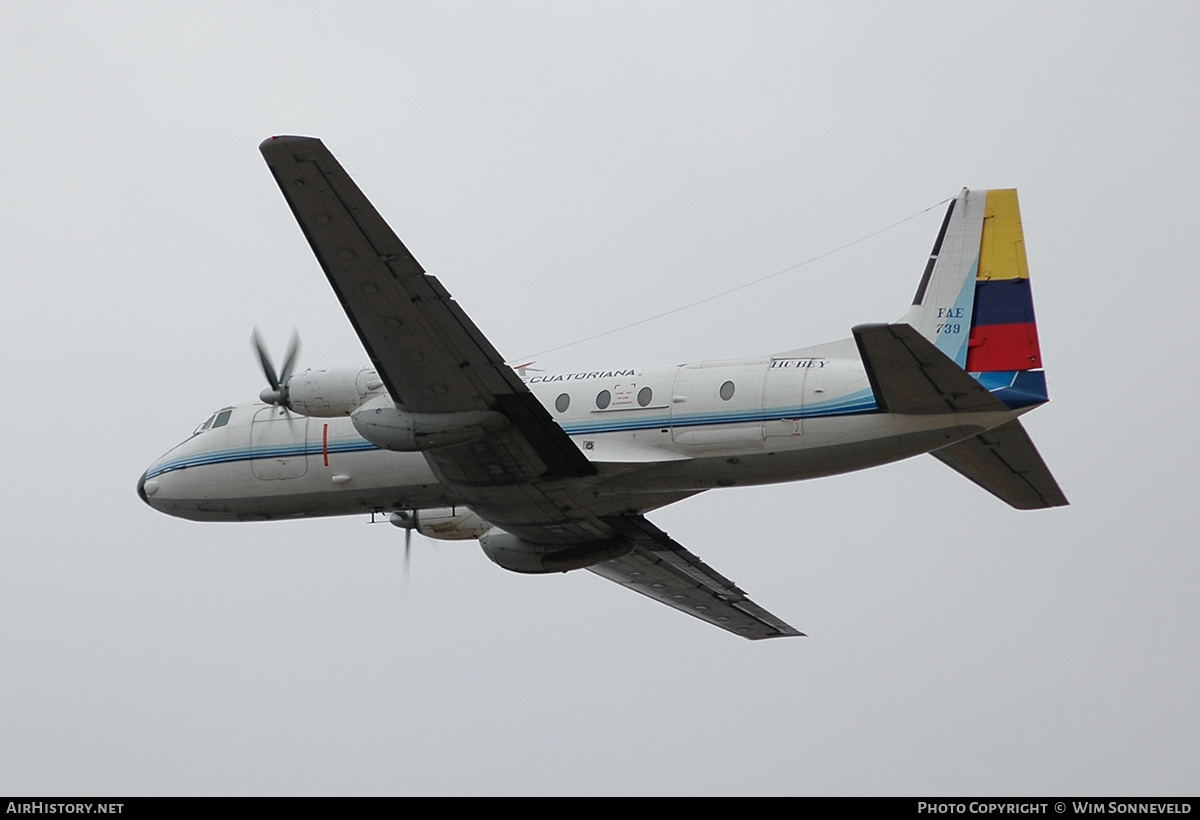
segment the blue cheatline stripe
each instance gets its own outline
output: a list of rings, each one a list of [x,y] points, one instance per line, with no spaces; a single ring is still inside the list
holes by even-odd
[[[714,426],[726,424],[758,423],[776,420],[826,418],[879,413],[872,391],[865,389],[851,394],[804,406],[778,407],[767,410],[747,410],[734,413],[700,413],[672,418],[661,415],[624,420],[604,419],[595,421],[562,425],[567,435],[591,435],[653,429]],[[265,448],[229,448],[164,461],[147,472],[146,479],[180,469],[215,464],[225,464],[258,459],[322,455],[323,449],[319,442],[301,446],[287,445]],[[983,386],[1013,409],[1044,403],[1048,398],[1044,373],[1040,370],[972,373]],[[329,442],[326,449],[331,454],[362,452],[381,449],[363,439],[344,439]]]
[[[674,427],[714,426],[723,424],[759,423],[771,420],[846,416],[879,412],[870,389],[805,407],[782,407],[769,410],[748,410],[736,413],[708,413],[675,418]],[[303,446],[292,445],[218,450],[169,460],[154,466],[146,474],[147,479],[179,469],[215,464],[223,464],[267,458],[294,457],[323,454],[321,443],[311,443]],[[668,428],[672,426],[671,417],[660,416],[622,420],[606,419],[589,422],[561,425],[568,435],[597,434]],[[363,439],[349,439],[328,443],[329,454],[367,451],[381,449]]]
[[[749,409],[735,412],[718,411],[671,416],[642,417],[620,420],[608,418],[577,422],[563,422],[562,427],[570,435],[595,434],[655,429],[707,426],[731,424],[760,423],[773,420],[857,415],[879,411],[869,388],[842,397],[804,406],[778,407],[767,409]]]
[[[976,298],[973,325],[977,326],[1033,323],[1035,320],[1029,279],[982,280],[976,283]]]
[[[294,457],[313,455],[321,455],[324,451],[320,443],[301,446],[293,445],[286,446],[245,448],[232,448],[212,451],[165,461],[153,467],[146,475],[147,479],[172,471],[199,466],[233,463],[268,458]],[[375,450],[379,448],[367,441],[361,439],[335,442],[330,443],[327,449],[329,453],[345,453]]]

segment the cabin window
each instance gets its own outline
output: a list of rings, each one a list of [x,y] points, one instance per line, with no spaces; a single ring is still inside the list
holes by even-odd
[[[639,406],[644,407],[649,405],[653,397],[653,393],[651,387],[644,387],[639,391],[637,399]]]
[[[719,395],[722,400],[729,401],[733,396],[735,392],[735,385],[733,381],[725,381],[721,386],[719,390]]]
[[[606,390],[602,390],[596,397],[596,405],[598,409],[603,410],[609,407],[612,397],[610,391]]]
[[[563,393],[556,398],[555,405],[556,410],[560,413],[564,413],[569,408],[570,402],[570,395]]]

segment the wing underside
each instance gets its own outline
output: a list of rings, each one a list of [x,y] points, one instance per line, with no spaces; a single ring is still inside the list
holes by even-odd
[[[733,633],[752,640],[804,635],[750,600],[742,590],[642,516],[606,520],[620,535],[633,543],[633,550],[624,556],[589,567],[590,571],[648,597]]]
[[[1038,451],[1019,421],[1014,420],[999,427],[932,453],[939,460],[1017,509],[1036,509],[1060,506],[1065,506],[1069,503]]]
[[[306,137],[274,137],[263,142],[260,149],[305,236],[393,400],[413,412],[426,413],[496,410],[508,417],[515,432],[497,442],[478,464],[446,464],[469,477],[476,466],[493,480],[531,480],[541,476],[576,477],[595,473],[591,465],[435,276],[428,274],[320,140]]]

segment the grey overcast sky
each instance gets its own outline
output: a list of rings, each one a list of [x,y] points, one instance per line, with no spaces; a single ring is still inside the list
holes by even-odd
[[[1200,788],[1200,664],[1196,384],[1200,8],[1194,2],[817,3],[5,3],[0,37],[0,233],[4,366],[0,581],[0,794],[1196,794]],[[1018,187],[1052,402],[1025,422],[1073,506],[1017,513],[929,457],[822,481],[710,493],[652,514],[650,518],[810,638],[750,644],[585,573],[525,578],[494,567],[475,545],[417,541],[408,591],[401,588],[402,533],[361,517],[269,524],[197,524],[154,514],[133,493],[138,474],[216,408],[255,397],[263,385],[247,340],[256,324],[277,349],[299,328],[305,365],[361,364],[365,356],[256,149],[275,132],[321,136],[421,261],[512,360],[589,336],[783,269],[926,210],[963,188]],[[899,318],[910,300],[943,211],[936,207],[884,234],[730,297],[538,358],[544,369],[643,365],[761,354],[848,336],[851,324]]]

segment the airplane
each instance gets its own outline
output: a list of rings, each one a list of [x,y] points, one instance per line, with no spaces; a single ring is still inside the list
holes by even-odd
[[[964,190],[951,200],[910,307],[897,323],[855,325],[851,338],[759,357],[640,368],[621,362],[590,370],[541,373],[510,366],[438,280],[424,270],[322,142],[314,137],[276,136],[262,142],[260,151],[368,354],[370,365],[295,372],[296,337],[277,372],[256,331],[254,340],[269,386],[256,401],[221,408],[147,469],[136,483],[141,499],[160,512],[200,521],[237,521],[359,514],[384,515],[407,534],[416,531],[434,539],[478,541],[487,557],[508,571],[550,573],[585,569],[734,634],[753,639],[802,635],[648,520],[646,513],[713,488],[779,483],[849,472],[928,453],[1017,509],[1049,508],[1069,503],[1018,419],[1047,400],[1016,190]]]

